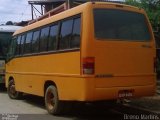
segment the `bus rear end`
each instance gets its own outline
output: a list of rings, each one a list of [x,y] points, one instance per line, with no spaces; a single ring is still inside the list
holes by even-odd
[[[82,41],[82,73],[88,81],[93,81],[88,83],[88,91],[92,91],[93,95],[88,93],[88,100],[103,100],[114,99],[131,98],[154,95],[155,91],[156,80],[155,69],[155,44],[152,29],[148,19],[144,11],[140,9],[129,6],[119,4],[103,3],[92,3],[91,16],[91,22],[88,26],[90,33],[86,41]]]

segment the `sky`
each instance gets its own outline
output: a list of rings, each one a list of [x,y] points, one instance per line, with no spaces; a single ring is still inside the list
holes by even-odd
[[[7,21],[18,22],[24,21],[32,19],[31,11],[31,7],[28,3],[28,0],[0,0],[0,24],[5,24]],[[123,0],[118,0],[121,1]]]
[[[18,22],[23,21],[30,20],[32,18],[31,15],[31,7],[28,3],[28,0],[0,0],[0,24],[4,24],[8,21]]]

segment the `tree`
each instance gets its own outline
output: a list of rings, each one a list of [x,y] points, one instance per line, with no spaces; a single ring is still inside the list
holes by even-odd
[[[13,25],[13,22],[12,21],[8,21],[7,20],[6,25]]]
[[[126,4],[135,6],[141,8],[143,8],[146,12],[151,22],[154,32],[155,40],[156,40],[156,44],[157,48],[160,48],[160,0],[125,0]],[[158,79],[160,79],[160,49],[157,49],[157,74]]]
[[[160,0],[125,0],[125,3],[129,5],[132,5],[137,7],[142,8],[146,11],[149,18],[151,22],[152,26],[155,32],[156,31],[158,32],[155,34],[159,34],[160,36]]]

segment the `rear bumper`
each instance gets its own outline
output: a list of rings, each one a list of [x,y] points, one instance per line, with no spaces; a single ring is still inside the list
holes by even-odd
[[[122,99],[122,98],[118,97],[122,95],[118,94],[122,92],[120,91],[133,91],[133,92],[132,96],[127,97],[130,98],[135,98],[147,96],[151,96],[155,95],[156,91],[156,76],[154,75],[147,75],[145,76],[132,76],[118,77],[100,78],[86,78],[84,79],[86,87],[86,89],[84,101],[96,101],[105,100]]]
[[[67,84],[64,83],[63,86],[63,90],[61,89],[59,89],[59,96],[60,100],[64,100],[71,101],[69,100],[76,101],[83,101],[87,102],[98,101],[108,100],[121,99],[123,99],[119,97],[120,90],[121,91],[133,90],[134,91],[132,96],[127,98],[135,98],[147,96],[153,96],[156,92],[156,82],[153,75],[151,78],[147,76],[148,77],[139,77],[141,78],[136,77],[135,79],[131,78],[125,79],[127,78],[115,79],[110,79],[112,80],[106,79],[98,79],[90,77],[91,78],[75,78],[71,79],[71,78],[67,81],[68,80],[64,80]],[[72,83],[72,88],[70,84],[67,83],[71,83]],[[64,90],[64,86],[65,84],[65,88]],[[60,88],[59,85],[58,88]]]
[[[151,96],[155,95],[156,90],[156,86],[154,85],[148,85],[146,86],[139,86],[125,87],[121,87],[105,88],[95,88],[94,91],[93,98],[91,99],[95,101],[100,100],[105,100],[118,99],[122,99],[119,96],[119,91],[124,90],[134,90],[133,95],[132,97],[127,97],[130,98],[135,98],[147,96]]]

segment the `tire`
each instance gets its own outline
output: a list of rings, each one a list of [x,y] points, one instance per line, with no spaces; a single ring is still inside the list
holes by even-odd
[[[55,115],[61,114],[63,110],[63,102],[60,102],[58,96],[57,88],[55,86],[51,85],[46,89],[45,96],[45,105],[48,112],[49,113]]]
[[[9,81],[7,90],[8,94],[8,96],[12,99],[21,99],[22,97],[22,93],[17,91],[16,91],[15,87],[15,83],[13,79]]]

